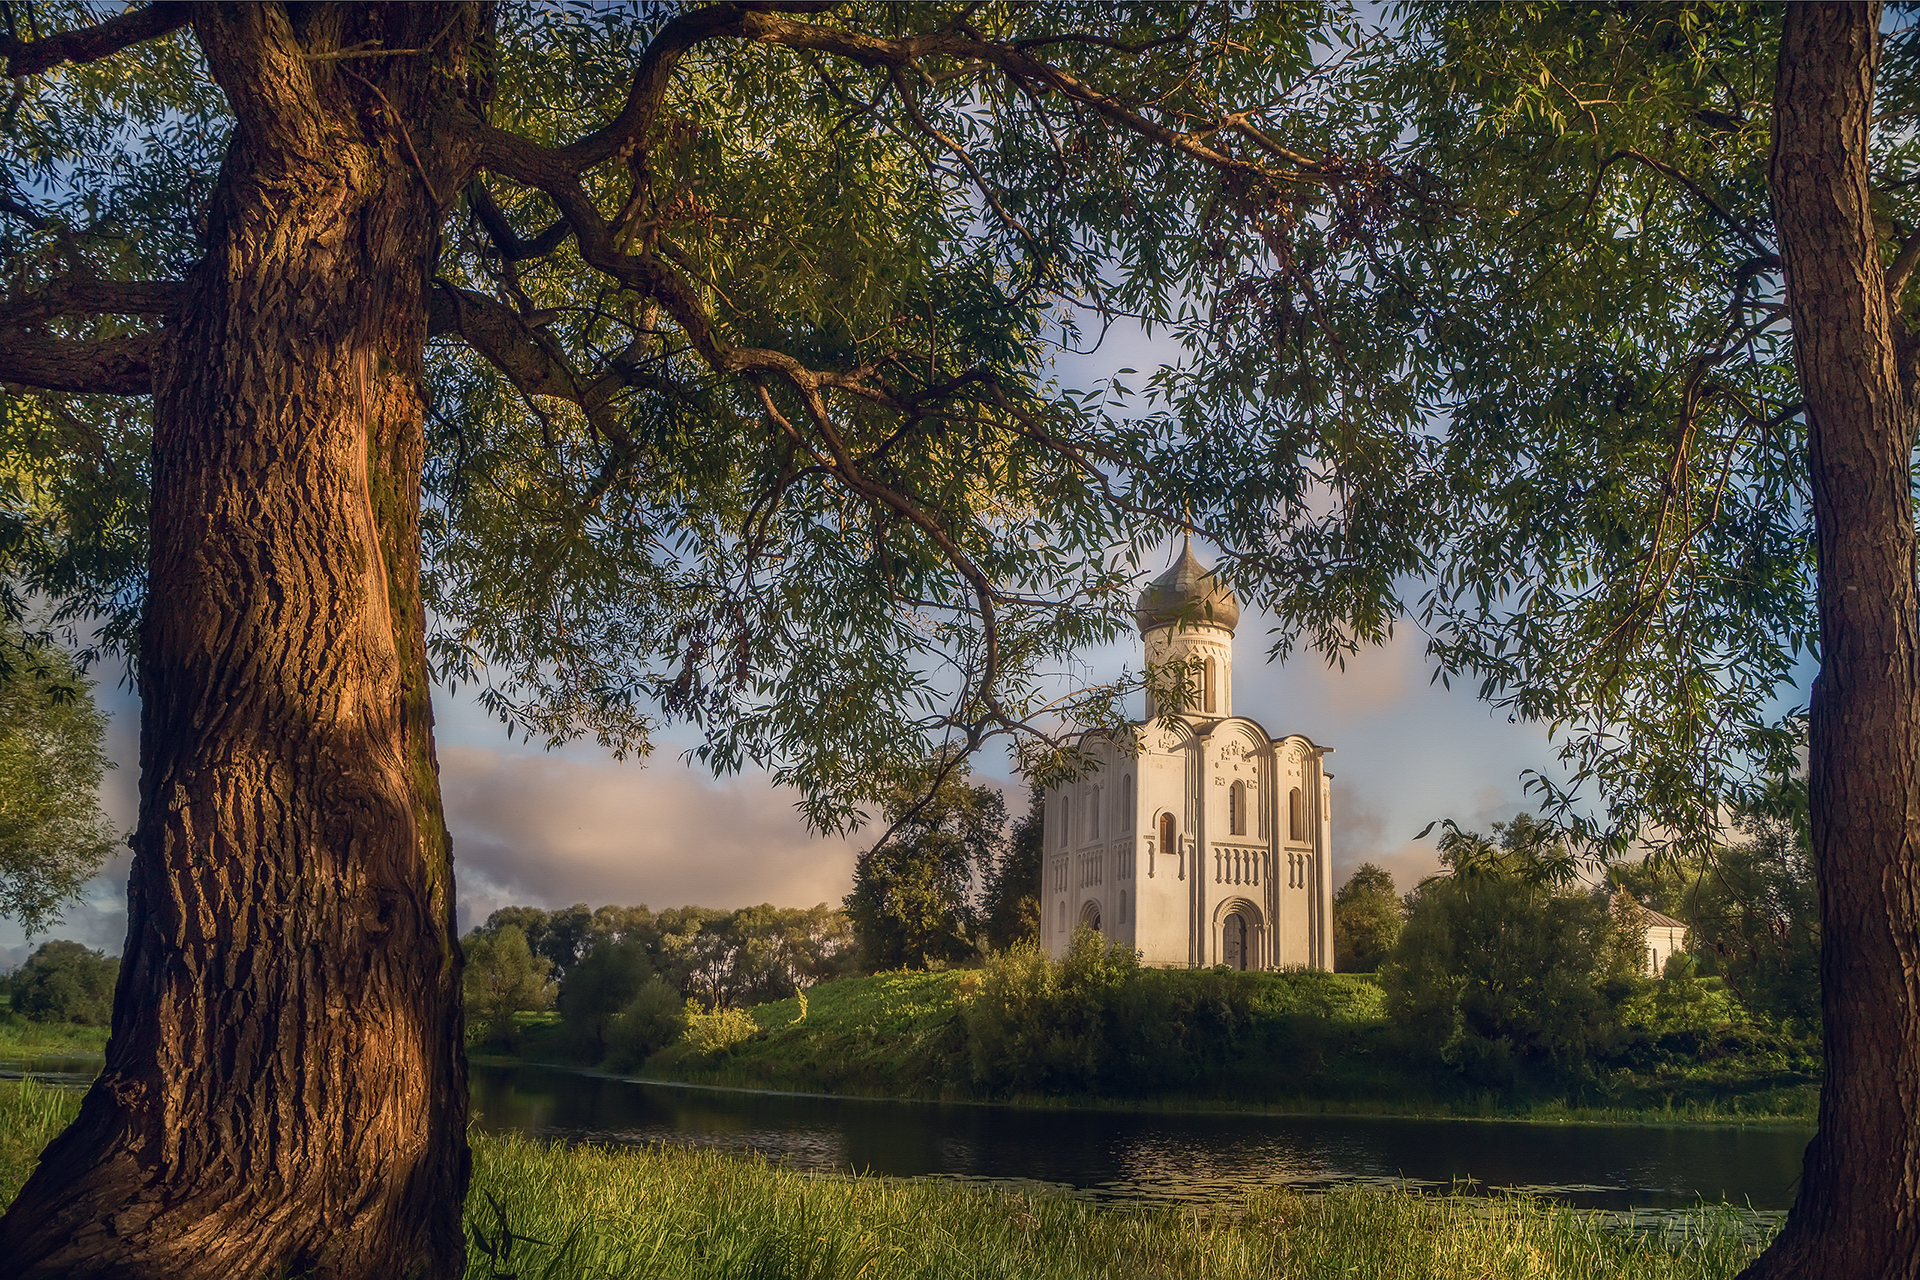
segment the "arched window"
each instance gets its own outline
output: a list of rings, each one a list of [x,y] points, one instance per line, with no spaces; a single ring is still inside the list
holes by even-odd
[[[1160,854],[1171,857],[1175,852],[1175,820],[1172,814],[1166,813],[1160,817],[1158,848]]]
[[[1090,788],[1087,803],[1087,839],[1098,839],[1101,835],[1101,788],[1097,786]]]
[[[1057,918],[1057,931],[1063,933],[1066,931],[1066,921],[1067,905],[1065,901],[1061,901],[1058,905]]]
[[[1229,825],[1230,835],[1245,835],[1247,831],[1247,789],[1244,781],[1235,781],[1230,788],[1229,797]]]
[[[1059,847],[1063,849],[1069,847],[1069,827],[1071,812],[1071,802],[1068,796],[1062,794],[1057,803],[1057,807],[1060,820],[1059,825]]]
[[[1298,788],[1292,788],[1289,794],[1289,837],[1295,841],[1306,841],[1306,819],[1302,791]]]
[[[1215,659],[1210,656],[1205,659],[1203,670],[1203,700],[1204,710],[1210,714],[1217,712],[1217,667]]]
[[[1121,787],[1122,824],[1121,831],[1132,831],[1135,804],[1134,783],[1132,775],[1123,775]]]

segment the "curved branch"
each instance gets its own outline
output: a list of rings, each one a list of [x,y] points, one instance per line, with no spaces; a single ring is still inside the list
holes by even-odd
[[[66,63],[86,63],[109,57],[133,45],[162,36],[188,23],[191,18],[191,4],[166,2],[152,4],[116,16],[98,24],[52,35],[33,41],[21,41],[9,36],[0,36],[0,52],[7,60],[6,76],[14,79],[42,73]]]

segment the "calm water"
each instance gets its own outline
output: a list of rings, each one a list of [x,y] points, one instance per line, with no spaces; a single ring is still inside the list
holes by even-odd
[[[1704,1200],[1778,1211],[1789,1207],[1810,1129],[1560,1126],[1481,1121],[1427,1121],[1392,1118],[1223,1116],[1031,1111],[949,1104],[886,1102],[682,1088],[537,1068],[474,1066],[471,1072],[475,1121],[485,1130],[628,1144],[683,1143],[764,1154],[795,1169],[1050,1184],[1100,1198],[1203,1201],[1234,1197],[1253,1187],[1282,1184],[1308,1189],[1343,1183],[1447,1187],[1457,1181],[1552,1194],[1583,1207],[1617,1210],[1686,1208]]]

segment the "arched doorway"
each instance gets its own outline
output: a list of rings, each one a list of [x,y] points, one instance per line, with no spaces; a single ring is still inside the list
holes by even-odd
[[[1246,917],[1237,910],[1226,915],[1222,923],[1222,948],[1223,962],[1228,968],[1240,971],[1247,971],[1249,959],[1249,931]]]
[[[1101,932],[1101,911],[1098,903],[1090,900],[1083,905],[1080,915],[1080,925],[1097,933]]]

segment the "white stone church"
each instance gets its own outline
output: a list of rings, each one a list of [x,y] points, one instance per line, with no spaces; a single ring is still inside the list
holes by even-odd
[[[1140,749],[1133,755],[1109,736],[1089,734],[1080,745],[1100,763],[1096,771],[1045,794],[1042,942],[1052,956],[1064,955],[1073,931],[1083,924],[1138,950],[1148,966],[1333,969],[1329,777],[1323,762],[1330,751],[1297,734],[1274,739],[1258,721],[1232,713],[1233,635],[1240,609],[1232,593],[1209,574],[1187,545],[1176,563],[1147,587],[1136,608],[1148,664],[1187,659],[1200,667],[1199,702],[1170,729],[1159,727],[1154,706],[1132,729]]]

